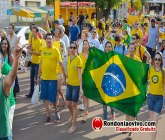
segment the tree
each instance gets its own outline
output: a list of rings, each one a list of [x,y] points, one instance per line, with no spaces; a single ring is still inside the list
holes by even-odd
[[[98,8],[98,12],[100,13],[104,13],[102,14],[107,18],[108,18],[110,11],[114,6],[119,4],[122,0],[92,0],[90,1],[94,1],[96,4]]]

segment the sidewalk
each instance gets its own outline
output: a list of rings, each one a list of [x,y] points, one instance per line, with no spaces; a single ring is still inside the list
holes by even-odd
[[[16,140],[71,140],[86,140],[90,139],[101,140],[124,140],[127,136],[127,134],[123,134],[115,132],[114,128],[104,128],[99,132],[97,132],[93,131],[91,124],[93,118],[97,116],[103,117],[102,116],[102,105],[90,100],[89,114],[88,117],[87,121],[85,124],[81,122],[82,117],[78,117],[77,130],[77,131],[72,134],[68,134],[67,131],[69,128],[69,124],[64,123],[69,119],[70,115],[68,109],[65,107],[64,109],[61,105],[60,107],[61,117],[61,121],[59,122],[54,121],[55,117],[53,111],[51,116],[52,122],[46,125],[42,124],[43,120],[45,120],[45,111],[42,102],[35,106],[32,105],[30,99],[25,98],[25,93],[26,95],[29,91],[29,73],[25,73],[23,74],[19,74],[19,81],[21,89],[21,91],[17,96],[17,102],[14,119],[13,130],[13,139]],[[164,140],[165,136],[164,130],[165,128],[165,114],[161,114],[159,121],[158,130],[157,140]],[[138,132],[140,133],[134,133],[134,135],[133,140],[150,140],[150,133],[142,133]],[[142,120],[143,121],[148,120],[148,113],[147,106],[146,106],[141,109],[141,110],[138,116],[138,120]],[[122,113],[118,112],[116,114],[116,119],[121,121],[125,119],[125,117]],[[77,112],[80,114],[81,112],[82,111]]]

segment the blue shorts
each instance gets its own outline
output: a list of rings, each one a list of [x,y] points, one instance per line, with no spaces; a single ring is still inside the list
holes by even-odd
[[[41,94],[40,99],[43,100],[48,100],[50,102],[55,103],[56,102],[57,90],[57,80],[42,80],[41,83]]]
[[[156,95],[148,94],[147,102],[148,104],[148,110],[151,111],[155,112],[160,114],[163,106],[163,96],[161,95]]]
[[[79,98],[79,96],[80,86],[72,86],[67,84],[66,95],[66,99],[67,101],[78,102]]]

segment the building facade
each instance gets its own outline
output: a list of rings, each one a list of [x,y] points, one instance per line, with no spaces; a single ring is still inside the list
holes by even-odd
[[[20,0],[20,5],[24,7],[41,7],[46,6],[46,0]],[[15,0],[13,0],[11,1],[12,5],[14,4]]]
[[[11,1],[9,0],[0,0],[0,29],[1,29],[9,25],[9,17],[6,13],[7,9],[11,7]]]

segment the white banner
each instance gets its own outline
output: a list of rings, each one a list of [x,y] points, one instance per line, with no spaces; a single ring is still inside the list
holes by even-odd
[[[165,3],[165,0],[148,0],[149,3]]]

